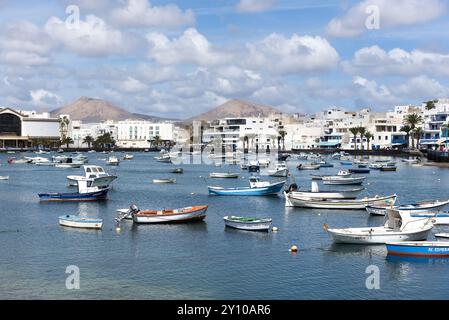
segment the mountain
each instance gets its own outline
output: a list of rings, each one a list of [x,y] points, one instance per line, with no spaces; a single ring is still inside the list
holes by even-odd
[[[70,118],[74,120],[81,120],[84,122],[99,122],[109,120],[119,121],[128,119],[158,121],[169,120],[148,115],[137,114],[131,113],[119,107],[113,105],[109,102],[104,100],[85,97],[82,97],[77,100],[67,105],[50,112],[53,117],[57,117],[62,114],[70,115]]]
[[[194,120],[201,120],[210,121],[212,120],[230,117],[255,117],[259,116],[264,117],[274,113],[282,113],[279,110],[269,106],[254,103],[237,99],[233,99],[207,112],[203,113],[199,115],[186,120],[186,122],[190,122]]]

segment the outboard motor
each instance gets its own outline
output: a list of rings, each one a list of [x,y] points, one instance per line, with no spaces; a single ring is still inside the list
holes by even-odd
[[[298,189],[298,185],[295,183],[291,184],[288,188],[288,193],[297,191]]]
[[[136,213],[140,211],[137,205],[133,204],[130,206],[130,213]]]

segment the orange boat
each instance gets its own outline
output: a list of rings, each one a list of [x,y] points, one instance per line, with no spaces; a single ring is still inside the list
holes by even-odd
[[[206,212],[209,206],[195,206],[176,209],[152,210],[139,210],[137,206],[134,205],[129,208],[128,214],[131,215],[134,222],[140,224],[163,223],[176,223],[196,221],[204,220],[207,215]]]

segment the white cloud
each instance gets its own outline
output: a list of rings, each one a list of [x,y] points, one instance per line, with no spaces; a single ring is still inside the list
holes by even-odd
[[[149,57],[164,65],[188,63],[203,66],[212,66],[222,64],[229,60],[229,56],[214,48],[212,44],[201,34],[195,28],[189,28],[180,37],[171,40],[161,33],[149,33],[146,37],[150,46],[149,53]]]
[[[286,38],[282,35],[278,34],[272,34],[259,42],[247,44],[248,55],[245,60],[245,65],[252,69],[261,70],[267,70],[274,74],[291,74],[316,71],[322,71],[329,70],[335,67],[339,60],[339,56],[337,52],[330,44],[327,40],[318,36],[314,37],[310,36],[299,36],[295,34],[290,38]]]
[[[352,7],[341,17],[332,19],[327,26],[326,30],[329,35],[337,37],[352,37],[360,35],[370,30],[366,28],[366,22],[370,15],[367,11],[368,6],[377,6],[380,14],[380,29],[406,26],[423,23],[433,20],[443,15],[446,11],[447,7],[445,2],[441,0],[428,0],[424,1],[420,0],[364,0]]]
[[[37,106],[41,107],[45,106],[49,106],[54,107],[61,103],[62,99],[60,96],[44,89],[37,89],[39,90],[34,90],[30,91],[30,95],[32,99],[32,103]]]
[[[375,75],[391,75],[414,76],[425,74],[432,75],[449,75],[449,54],[443,54],[439,53],[427,52],[420,50],[414,50],[409,52],[399,48],[396,48],[387,52],[378,46],[372,46],[363,48],[357,51],[351,61],[346,61],[342,63],[342,67],[347,73],[354,74],[361,73]]]
[[[129,93],[133,93],[143,91],[147,89],[149,87],[140,81],[132,77],[128,77],[127,79],[122,81],[119,86],[120,90]]]
[[[127,27],[160,27],[169,28],[183,26],[190,26],[195,24],[195,17],[193,11],[189,9],[183,12],[179,7],[173,4],[169,4],[164,6],[152,6],[150,2],[146,0],[128,0],[126,7],[114,9],[111,14],[111,20],[116,24]]]
[[[265,11],[269,9],[274,6],[276,0],[240,0],[236,8],[238,12],[245,13],[252,13]]]
[[[114,29],[106,24],[106,22],[94,15],[87,15],[85,21],[80,20],[79,27],[72,26],[68,28],[65,22],[56,17],[51,17],[47,22],[45,26],[46,31],[52,39],[62,44],[69,50],[85,56],[106,56],[112,54],[124,53],[128,49],[125,43],[124,37],[121,31]]]
[[[52,47],[52,43],[49,37],[36,26],[34,24],[27,22],[16,22],[16,23],[5,25],[0,28],[0,62],[12,65],[34,66],[41,65],[49,64],[49,54]]]

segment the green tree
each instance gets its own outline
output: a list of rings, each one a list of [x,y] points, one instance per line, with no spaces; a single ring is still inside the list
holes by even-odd
[[[95,148],[100,148],[103,150],[106,148],[110,148],[114,147],[116,142],[110,133],[106,133],[96,138],[93,144]]]
[[[73,139],[70,137],[65,137],[61,139],[61,143],[66,145],[67,149],[69,148],[69,145],[74,143]]]
[[[406,125],[402,126],[400,130],[401,132],[405,132],[406,134],[407,147],[409,147],[410,133],[412,130],[410,126],[409,125]]]
[[[83,139],[83,144],[88,144],[88,148],[90,149],[91,148],[91,144],[95,141],[95,139],[89,135],[87,136]]]
[[[423,120],[422,116],[415,113],[407,115],[404,119],[404,124],[410,126],[411,130],[409,131],[413,132],[417,126],[423,122]],[[415,146],[415,142],[414,135],[412,134],[408,136],[410,136],[412,140],[412,147],[414,150]]]
[[[358,129],[359,135],[360,133],[361,141],[361,149],[364,150],[364,146],[363,139],[365,137],[366,131],[367,131],[365,127],[361,126],[359,126]]]
[[[418,127],[414,129],[413,134],[416,139],[417,143],[417,148],[419,145],[419,143],[425,132],[424,131],[422,127]]]
[[[279,135],[282,139],[283,147],[283,151],[285,151],[285,137],[287,134],[288,133],[284,130],[280,130],[278,133]]]
[[[69,118],[66,116],[62,116],[64,117],[60,117],[59,120],[60,129],[61,139],[65,139],[67,137],[68,129],[70,122]]]
[[[367,131],[366,131],[364,135],[367,141],[367,150],[370,150],[370,142],[374,137],[374,136],[371,132]]]
[[[357,127],[353,127],[348,130],[352,133],[352,134],[354,138],[354,150],[357,150],[357,136],[359,132],[359,128]]]

